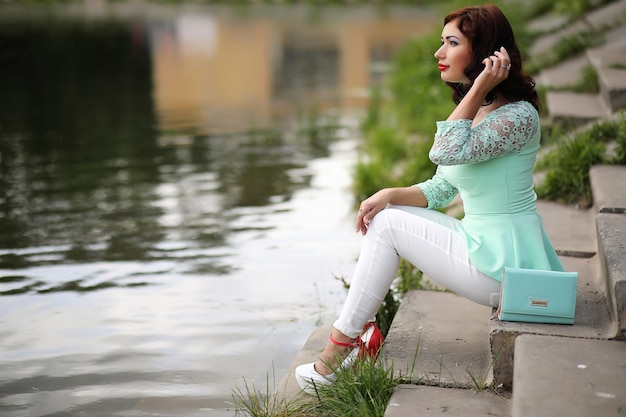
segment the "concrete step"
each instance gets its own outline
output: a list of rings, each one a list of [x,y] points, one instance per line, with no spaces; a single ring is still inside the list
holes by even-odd
[[[569,59],[561,63],[541,71],[535,79],[538,86],[550,88],[563,88],[577,84],[580,80],[584,69],[590,64],[589,59],[585,54]]]
[[[616,325],[615,338],[626,339],[626,242],[626,215],[626,166],[602,166],[594,166],[590,171],[590,178],[594,201],[594,211],[598,213],[596,217],[596,225],[600,265],[600,273],[605,279],[605,285],[609,308],[612,319]]]
[[[594,211],[598,213],[605,213],[626,214],[626,167],[614,165],[599,165],[591,168],[590,173],[590,181],[593,194],[594,206]]]
[[[614,28],[605,34],[605,38],[606,42],[601,46],[601,49],[609,50],[613,50],[615,52],[626,51],[626,26],[623,24]],[[626,17],[626,13],[625,11],[623,16]]]
[[[602,68],[597,70],[600,89],[600,95],[609,108],[611,112],[615,112],[626,107],[626,69],[610,68]]]
[[[551,117],[554,122],[559,122],[568,123],[574,126],[580,126],[595,120],[608,118],[611,113],[600,94],[596,94],[578,93],[562,91],[549,91],[546,96],[547,107]]]
[[[579,20],[571,24],[556,31],[554,31],[540,37],[534,42],[529,51],[529,55],[534,57],[546,54],[553,54],[557,44],[561,42],[565,38],[574,36],[578,34],[587,32],[591,29],[588,24]]]
[[[397,377],[408,383],[448,387],[475,388],[472,377],[480,384],[487,384],[491,382],[491,357],[489,347],[489,328],[491,308],[479,305],[452,293],[428,291],[410,291],[404,297],[390,329],[381,356],[392,365]]]
[[[590,49],[585,53],[589,61],[597,71],[600,90],[600,94],[607,105],[611,112],[615,112],[626,107],[626,41],[618,45],[615,40],[601,48]],[[626,30],[622,28],[609,34],[608,39],[613,39],[617,37],[626,37]]]
[[[600,244],[599,256],[601,263],[601,275],[605,278],[605,282],[609,311],[616,328],[614,337],[620,339],[626,339],[626,241],[624,237],[626,236],[626,216],[623,214],[601,213],[597,217],[597,226]]]
[[[600,68],[606,68],[626,66],[626,44],[621,48],[615,48],[614,44],[610,44],[599,48],[588,49],[586,52],[587,61],[597,69]],[[626,30],[620,29],[620,36],[626,36]]]
[[[430,417],[434,416],[459,417],[493,416],[510,417],[510,400],[491,391],[478,391],[427,386],[405,385],[399,385],[394,392],[383,417]]]
[[[626,17],[626,0],[616,0],[604,6],[585,14],[585,22],[598,31],[607,25],[613,26],[625,23]]]
[[[626,342],[597,340],[576,339],[548,336],[524,335],[516,339],[515,375],[512,405],[512,417],[561,417],[622,416],[626,413]]]

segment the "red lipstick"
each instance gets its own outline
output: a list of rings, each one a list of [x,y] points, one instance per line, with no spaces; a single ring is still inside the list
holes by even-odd
[[[440,64],[438,64],[438,67],[440,71],[444,71],[448,69],[451,66]]]

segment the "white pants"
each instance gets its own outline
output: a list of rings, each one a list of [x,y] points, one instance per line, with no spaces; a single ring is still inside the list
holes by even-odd
[[[497,295],[500,291],[500,282],[478,271],[470,262],[463,236],[456,230],[461,221],[434,210],[407,206],[390,206],[377,214],[369,225],[351,283],[346,301],[338,318],[333,326],[347,336],[354,338],[360,334],[365,323],[373,320],[396,275],[400,259],[405,259],[441,286],[482,305],[497,305]]]

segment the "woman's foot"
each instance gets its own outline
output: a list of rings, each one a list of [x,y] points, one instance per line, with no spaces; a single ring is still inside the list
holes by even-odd
[[[336,379],[335,370],[339,368],[345,369],[350,368],[359,357],[370,356],[376,357],[384,340],[380,331],[374,323],[367,323],[362,334],[356,340],[347,337],[337,330],[333,329],[326,347],[317,362],[303,365],[297,367],[295,373],[298,384],[305,392],[312,395],[316,393],[316,386],[323,385],[331,385]]]
[[[314,364],[314,369],[321,375],[325,376],[334,372],[349,356],[354,350],[359,348],[360,346],[356,339],[349,338],[337,330],[333,329],[326,346],[319,358]]]

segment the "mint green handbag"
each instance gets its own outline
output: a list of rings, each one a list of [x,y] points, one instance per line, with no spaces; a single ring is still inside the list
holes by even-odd
[[[574,324],[578,276],[578,272],[567,272],[512,268],[504,267],[500,299],[498,310],[498,319],[504,321],[511,321],[545,323]]]

